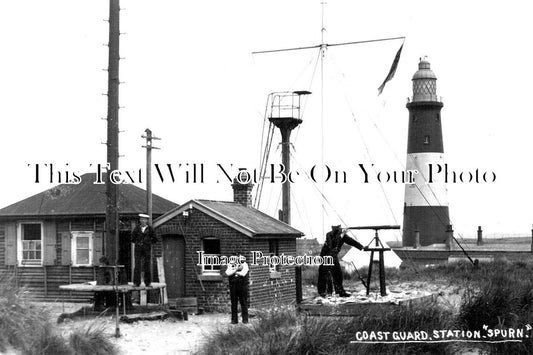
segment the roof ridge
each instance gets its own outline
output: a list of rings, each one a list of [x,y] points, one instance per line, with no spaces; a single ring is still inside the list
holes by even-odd
[[[232,201],[213,200],[211,199],[192,199],[195,201],[201,201],[218,202],[225,203],[238,204],[238,202]]]
[[[0,217],[4,217],[21,215],[42,217],[46,216],[71,215],[100,214],[105,214],[105,207],[106,203],[105,192],[105,184],[96,184],[87,177],[99,175],[96,173],[88,173],[80,175],[81,180],[78,184],[68,183],[58,184],[33,195],[22,199],[0,209]],[[119,191],[119,202],[122,206],[122,213],[132,213],[145,211],[146,205],[146,190],[133,184],[121,184]],[[173,208],[179,204],[153,193],[154,213],[162,213]]]

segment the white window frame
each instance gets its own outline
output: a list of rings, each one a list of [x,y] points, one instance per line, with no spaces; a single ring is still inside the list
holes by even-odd
[[[202,257],[201,267],[201,271],[202,275],[220,275],[220,265],[218,270],[214,269],[214,265],[209,265],[210,269],[206,269],[206,265],[203,263],[203,259]],[[221,241],[220,238],[212,237],[205,237],[207,238],[202,238],[201,245],[201,249],[203,252],[204,248],[204,241],[207,240],[218,240],[219,242],[219,247],[221,250],[221,244],[220,246]],[[217,254],[203,254],[203,257],[215,256],[220,258],[221,257],[221,253]]]
[[[274,256],[278,256],[279,258],[279,240],[277,239],[269,239],[269,255],[270,257]],[[280,266],[281,265],[276,265],[270,264],[269,267],[269,272],[272,273],[270,274],[279,272]],[[273,252],[270,251],[272,243],[274,245],[276,250]]]
[[[94,231],[71,231],[71,262],[72,266],[93,266],[93,253],[94,247],[93,249]],[[89,259],[87,264],[80,264],[76,263],[77,257],[76,239],[79,237],[86,237],[89,236]]]
[[[19,266],[28,267],[39,267],[43,265],[44,255],[44,229],[42,221],[22,221],[17,223],[17,262]],[[36,263],[26,264],[23,259],[23,252],[22,229],[22,224],[39,224],[41,232],[41,256],[39,264]]]

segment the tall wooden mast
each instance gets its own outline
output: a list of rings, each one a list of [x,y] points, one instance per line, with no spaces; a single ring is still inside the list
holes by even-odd
[[[109,165],[109,171],[117,170],[119,166],[119,59],[119,44],[120,30],[119,13],[120,11],[119,0],[110,0],[109,23],[109,35],[108,84],[107,143],[107,162]],[[105,253],[111,265],[117,263],[118,245],[118,191],[119,185],[111,182],[109,172],[106,179],[106,194],[107,198],[106,209],[106,226]]]

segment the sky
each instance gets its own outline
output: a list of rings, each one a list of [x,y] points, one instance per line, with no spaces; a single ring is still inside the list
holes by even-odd
[[[308,236],[321,239],[332,223],[347,226],[402,223],[404,184],[391,182],[380,184],[374,174],[405,170],[408,121],[406,98],[412,95],[411,80],[420,58],[426,56],[438,79],[436,88],[444,103],[442,118],[445,156],[450,172],[494,172],[497,181],[486,183],[451,183],[447,185],[451,221],[458,236],[472,236],[480,225],[486,234],[529,234],[533,224],[531,146],[531,110],[529,102],[533,80],[530,14],[528,1],[382,1],[362,2],[330,0],[322,7],[320,1],[122,1],[121,21],[120,106],[120,169],[138,174],[145,164],[142,134],[149,127],[159,139],[152,161],[162,166],[172,164],[177,182],[154,180],[153,192],[179,204],[192,199],[232,200],[231,186],[220,167],[233,176],[239,168],[258,169],[267,95],[275,91],[311,90],[302,107],[303,123],[293,133],[293,168],[301,173],[292,186],[293,225]],[[0,59],[0,115],[5,128],[1,144],[3,170],[0,176],[0,206],[6,206],[58,184],[58,172],[93,173],[95,164],[105,162],[107,96],[107,80],[108,2],[102,0],[0,2],[0,36],[4,51]],[[405,36],[404,47],[396,74],[380,96],[376,94],[403,40],[328,48],[321,63],[317,49],[252,55],[254,51],[315,45],[320,43],[323,17],[325,44]],[[281,207],[279,182],[265,184],[260,209],[274,216]],[[312,167],[324,165],[339,173],[346,172],[347,181],[315,183],[306,178]],[[204,165],[204,182],[185,182],[186,164]],[[35,184],[35,165],[54,164],[54,182],[49,184],[45,176]],[[275,133],[270,163],[280,164],[279,132]],[[369,183],[364,183],[360,163],[370,172]],[[384,238],[401,239],[398,233],[389,232]]]

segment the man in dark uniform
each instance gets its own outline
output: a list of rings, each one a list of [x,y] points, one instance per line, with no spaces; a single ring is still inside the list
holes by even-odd
[[[241,305],[242,323],[248,323],[248,285],[249,281],[248,274],[249,268],[244,256],[239,253],[234,253],[235,256],[239,256],[239,263],[233,264],[228,264],[226,271],[226,275],[228,276],[230,292],[231,306],[231,324],[238,324],[238,302]]]
[[[343,287],[343,281],[342,270],[339,262],[338,255],[344,243],[357,248],[362,251],[363,247],[360,243],[349,237],[343,232],[340,225],[332,226],[332,230],[326,234],[326,240],[322,248],[320,256],[333,256],[334,266],[319,265],[319,273],[317,287],[319,295],[325,297],[328,290],[326,290],[329,276],[331,275],[335,292],[341,297],[348,297],[351,295],[345,291]]]
[[[150,265],[152,244],[157,243],[157,238],[153,228],[148,225],[149,216],[145,214],[139,214],[140,223],[135,227],[132,233],[132,241],[135,246],[135,250],[134,255],[135,259],[134,274],[134,279],[133,281],[135,286],[139,286],[141,282],[141,271],[144,271],[144,281],[147,288],[151,283],[151,269]]]

